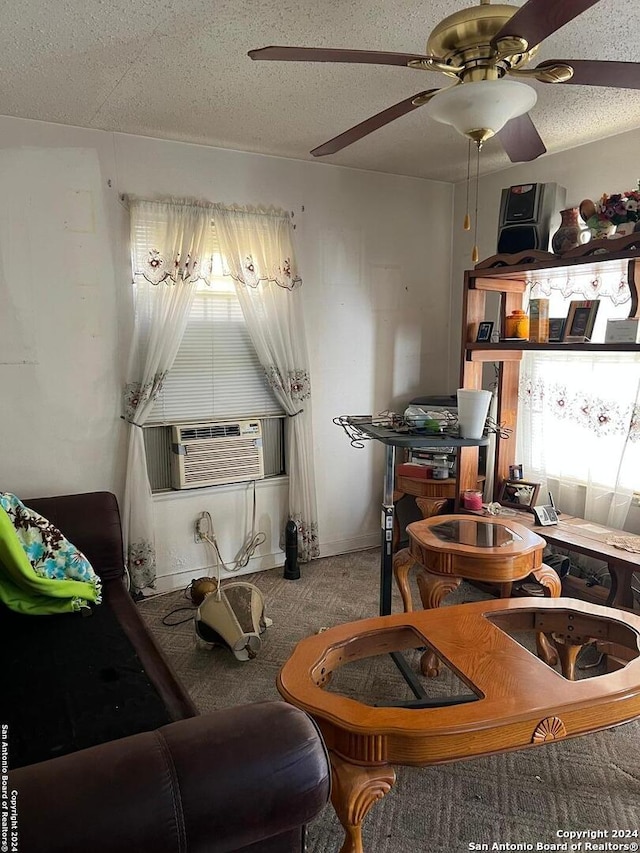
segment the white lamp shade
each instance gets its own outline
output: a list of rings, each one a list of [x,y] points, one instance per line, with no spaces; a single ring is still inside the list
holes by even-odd
[[[439,122],[453,126],[461,135],[468,135],[475,131],[486,130],[494,134],[500,131],[508,121],[529,111],[537,102],[537,93],[533,88],[524,83],[508,79],[469,82],[443,90],[432,98],[425,107],[429,115]]]

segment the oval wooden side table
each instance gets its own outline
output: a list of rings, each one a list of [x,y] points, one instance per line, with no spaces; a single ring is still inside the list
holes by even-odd
[[[332,803],[346,834],[341,853],[362,853],[361,823],[374,803],[388,793],[396,780],[392,764],[423,766],[540,745],[553,740],[585,734],[640,717],[640,616],[567,598],[522,598],[474,602],[450,607],[377,617],[339,625],[300,641],[278,675],[277,688],[285,700],[308,712],[317,722],[328,747],[332,768]],[[420,648],[426,645],[431,646],[473,693],[456,703],[437,701],[429,707],[377,706],[326,689],[334,672],[345,664],[394,651]],[[621,670],[597,677],[569,682],[509,635],[524,629],[587,641],[594,638],[626,647],[632,660]]]
[[[561,593],[561,582],[556,572],[541,561],[546,540],[524,526],[508,520],[465,515],[441,515],[408,524],[409,546],[396,554],[393,564],[394,575],[402,597],[405,613],[413,609],[408,573],[415,564],[417,573],[416,579],[423,607],[427,609],[438,608],[446,595],[455,590],[463,579],[500,584],[503,596],[508,597],[513,582],[530,576],[541,585],[547,596],[558,597]],[[565,676],[574,679],[576,657],[582,647],[569,643],[555,643],[542,633],[537,636],[538,652],[545,662],[553,666],[560,658]],[[436,675],[439,669],[436,655],[428,651],[423,655],[422,670],[425,675]]]

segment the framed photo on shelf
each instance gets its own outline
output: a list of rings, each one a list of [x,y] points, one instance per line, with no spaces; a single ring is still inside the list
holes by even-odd
[[[477,335],[476,342],[490,342],[494,324],[494,323],[490,321],[484,321],[479,323]]]
[[[599,300],[574,300],[570,302],[568,315],[564,326],[562,342],[586,342],[590,341],[599,305]]]
[[[540,485],[541,484],[522,480],[505,480],[502,485],[498,501],[501,505],[532,512],[535,505]]]
[[[549,342],[561,342],[565,323],[565,318],[549,318]]]

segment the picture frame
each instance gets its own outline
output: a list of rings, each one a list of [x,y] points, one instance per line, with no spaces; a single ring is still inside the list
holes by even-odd
[[[561,342],[563,339],[563,334],[565,323],[565,317],[555,317],[553,318],[549,318],[549,342]]]
[[[492,321],[484,321],[479,323],[476,340],[476,342],[490,342],[494,324]]]
[[[555,507],[551,505],[535,506],[533,510],[537,524],[541,526],[549,526],[559,524],[559,519]]]
[[[513,481],[517,480],[522,481],[524,476],[523,471],[523,464],[514,464],[509,466],[509,479]]]
[[[539,483],[532,482],[521,480],[504,480],[501,487],[498,502],[504,506],[531,512],[536,504],[536,500],[540,487]]]
[[[599,305],[599,300],[571,300],[567,317],[564,327],[562,341],[565,342],[581,342],[590,341]]]

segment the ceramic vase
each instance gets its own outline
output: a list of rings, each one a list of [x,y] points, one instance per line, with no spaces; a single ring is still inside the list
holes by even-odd
[[[552,251],[556,254],[562,254],[586,242],[589,238],[589,232],[580,225],[579,220],[579,212],[578,208],[569,208],[561,211],[560,210],[561,220],[560,226],[552,238]]]

